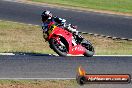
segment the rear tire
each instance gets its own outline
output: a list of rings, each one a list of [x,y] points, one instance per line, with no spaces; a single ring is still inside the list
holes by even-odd
[[[62,43],[66,46],[62,46],[64,47],[64,51],[63,51],[58,47],[62,45],[57,44],[57,40],[53,38],[52,38],[49,40],[50,46],[59,56],[67,56],[67,51],[66,44]]]
[[[84,56],[88,57],[92,57],[94,54],[94,47],[93,46],[89,44],[86,48],[85,46],[86,50]]]

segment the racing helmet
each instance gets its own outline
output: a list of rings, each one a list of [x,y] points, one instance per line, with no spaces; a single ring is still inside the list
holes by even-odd
[[[48,11],[44,11],[41,15],[42,20],[44,23],[47,19],[51,19],[52,15],[52,13],[51,12],[47,10]]]

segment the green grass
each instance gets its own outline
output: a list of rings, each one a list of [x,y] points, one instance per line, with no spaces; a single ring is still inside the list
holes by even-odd
[[[56,4],[64,5],[68,6],[79,7],[90,9],[105,10],[107,10],[119,12],[132,13],[132,0],[28,0],[30,1],[34,1],[47,3]]]
[[[11,23],[13,22],[0,21],[0,52],[21,52],[38,53],[42,53],[51,54],[55,53],[54,51],[49,48],[48,42],[45,42],[43,38],[41,27],[31,26],[25,24]],[[85,38],[89,40],[93,43],[95,49],[95,53],[99,55],[105,54],[108,55],[118,55],[116,54],[123,55],[132,55],[132,41],[118,40],[114,40],[106,38],[90,36],[91,35],[84,35]]]

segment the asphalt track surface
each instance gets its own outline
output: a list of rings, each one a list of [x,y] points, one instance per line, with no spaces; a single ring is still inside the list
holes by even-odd
[[[77,70],[79,66],[81,66],[85,69],[87,73],[96,74],[128,74],[132,75],[132,59],[131,55],[130,57],[123,56],[125,57],[117,57],[113,56],[109,57],[105,56],[106,57],[95,57],[97,56],[91,57],[67,57],[51,56],[43,56],[27,55],[18,55],[14,56],[0,56],[0,78],[75,78],[76,76]]]
[[[101,14],[93,12],[80,11],[78,12],[75,10],[67,10],[62,8],[58,8],[50,7],[47,5],[42,6],[38,5],[32,5],[19,3],[15,2],[10,2],[14,0],[9,0],[5,1],[1,0],[0,3],[0,19],[5,20],[15,21],[20,22],[31,24],[41,25],[41,20],[40,16],[43,10],[49,10],[55,15],[66,19],[68,23],[72,23],[76,25],[78,25],[78,30],[83,32],[94,33],[110,36],[123,38],[127,38],[131,39],[132,37],[132,17],[119,16],[115,15]]]
[[[95,57],[97,56],[86,58],[88,57],[67,57],[63,58],[63,57],[54,56],[30,55],[17,55],[13,56],[0,56],[0,79],[42,79],[64,79],[69,79],[73,78],[75,79],[77,72],[78,67],[81,66],[85,69],[88,74],[128,74],[132,75],[132,59],[131,55],[130,57],[123,56],[125,57],[117,57],[113,56],[109,57]],[[83,86],[79,86],[76,88],[106,88],[107,85],[107,88],[132,88],[132,84],[131,83],[129,84],[88,84]]]

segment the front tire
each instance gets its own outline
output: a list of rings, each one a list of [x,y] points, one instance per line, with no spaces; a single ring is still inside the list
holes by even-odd
[[[60,45],[55,38],[52,38],[49,40],[50,46],[59,56],[67,56],[67,51],[66,44],[65,44],[61,41],[64,45],[65,46]]]

